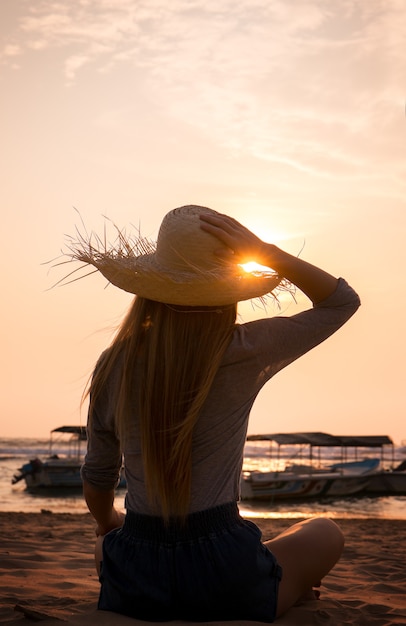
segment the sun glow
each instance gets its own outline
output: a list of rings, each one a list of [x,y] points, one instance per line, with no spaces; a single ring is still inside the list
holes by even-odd
[[[249,262],[241,264],[240,265],[245,272],[254,274],[257,273],[265,273],[263,272],[269,273],[270,270],[269,267],[264,266],[252,261]]]

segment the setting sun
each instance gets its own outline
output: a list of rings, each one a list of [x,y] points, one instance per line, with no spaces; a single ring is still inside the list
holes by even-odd
[[[265,273],[263,272],[269,273],[270,269],[270,268],[267,267],[259,264],[253,261],[249,261],[249,262],[241,264],[240,265],[245,272],[254,274],[257,273]]]

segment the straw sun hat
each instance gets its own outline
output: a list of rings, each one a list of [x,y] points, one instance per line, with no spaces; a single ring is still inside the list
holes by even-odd
[[[219,239],[201,229],[199,215],[203,213],[217,213],[211,209],[194,205],[177,208],[167,213],[161,224],[156,244],[140,236],[131,238],[117,228],[117,240],[112,246],[93,234],[84,236],[79,234],[76,239],[70,238],[68,255],[71,261],[78,261],[95,267],[109,282],[123,290],[142,297],[172,305],[215,306],[229,305],[241,301],[264,296],[271,293],[279,284],[281,280],[276,273],[271,271],[248,273],[238,263],[220,260],[214,253],[219,247]]]

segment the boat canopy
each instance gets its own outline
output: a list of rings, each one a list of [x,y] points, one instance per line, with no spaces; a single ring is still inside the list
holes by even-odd
[[[251,435],[247,435],[247,441],[273,441],[280,445],[293,445],[298,444],[314,446],[339,447],[368,447],[381,448],[386,445],[393,445],[393,441],[387,436],[336,436],[321,432],[301,432],[297,433],[281,433],[273,434]]]
[[[82,426],[62,426],[52,430],[51,433],[66,433],[74,435],[77,435],[79,439],[83,441],[87,439],[87,436],[86,427]]]

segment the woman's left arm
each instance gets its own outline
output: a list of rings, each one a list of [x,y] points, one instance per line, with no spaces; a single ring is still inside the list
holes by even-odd
[[[107,490],[100,490],[95,488],[83,479],[83,491],[86,502],[90,512],[97,522],[96,535],[104,535],[110,531],[123,525],[125,517],[124,513],[115,509],[114,505],[115,489]]]

